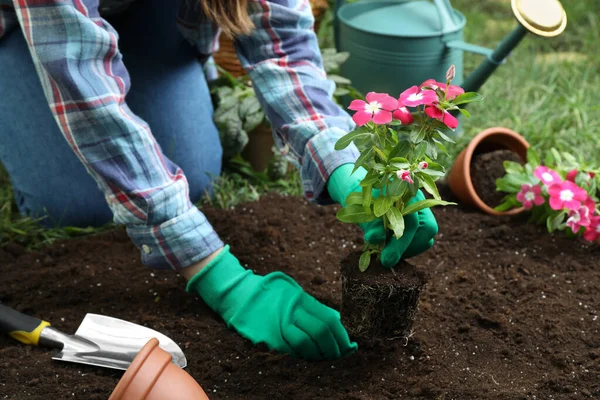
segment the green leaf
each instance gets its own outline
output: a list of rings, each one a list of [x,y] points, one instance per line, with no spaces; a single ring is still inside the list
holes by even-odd
[[[453,99],[452,102],[455,105],[465,104],[477,101],[481,101],[483,97],[479,94],[475,92],[468,92],[460,95]]]
[[[426,133],[425,129],[421,129],[417,130],[416,129],[412,131],[411,131],[409,136],[409,140],[413,143],[416,144],[422,142],[425,137]]]
[[[523,165],[519,163],[511,161],[505,160],[503,163],[504,168],[508,174],[518,174],[523,173],[525,169]]]
[[[373,147],[372,147],[361,153],[357,160],[355,162],[354,168],[352,172],[353,173],[360,167],[366,164],[371,161],[373,154]]]
[[[350,94],[350,90],[341,87],[337,87],[334,92],[334,96],[338,97],[345,96],[349,94]]]
[[[373,148],[375,151],[379,156],[382,160],[387,162],[388,158],[387,157],[383,152],[382,150],[375,146]]]
[[[344,149],[350,145],[352,141],[356,140],[360,138],[364,138],[371,134],[370,132],[363,129],[359,128],[341,137],[335,144],[334,148],[339,151]]]
[[[213,117],[214,121],[218,124],[225,124],[229,121],[241,121],[238,110],[239,106],[238,99],[234,96],[224,98],[220,101],[218,106],[215,111]]]
[[[369,171],[363,179],[360,184],[360,185],[364,187],[371,186],[377,182],[380,178],[380,176],[377,172],[373,171]]]
[[[434,181],[430,176],[423,173],[419,173],[418,175],[421,181],[421,183],[424,189],[429,193],[436,199],[438,200],[442,200],[436,185]]]
[[[409,161],[405,158],[399,157],[395,157],[389,160],[390,165],[394,166],[396,168],[401,169],[405,169],[409,167],[410,165]]]
[[[391,229],[394,231],[394,235],[398,240],[402,237],[405,228],[404,219],[401,212],[395,207],[391,207],[387,212],[386,215],[390,224]]]
[[[254,130],[265,120],[263,111],[261,110],[260,110],[253,114],[247,115],[243,125],[244,129],[248,132],[250,132]]]
[[[437,146],[436,148],[435,143],[431,142],[426,142],[427,144],[426,156],[427,156],[431,159],[437,159],[438,153]]]
[[[367,250],[362,253],[359,259],[359,270],[362,272],[366,271],[370,264],[371,256],[371,251]]]
[[[241,102],[239,109],[240,116],[243,120],[247,115],[254,114],[260,110],[261,106],[257,97],[253,95],[244,98]]]
[[[406,157],[408,154],[410,150],[410,143],[407,141],[402,140],[390,151],[389,156],[389,158],[392,159],[398,157]]]
[[[402,210],[402,215],[407,215],[421,210],[426,208],[430,208],[435,206],[439,206],[456,205],[456,203],[433,199],[426,199],[414,203],[409,205]]]
[[[459,112],[465,116],[466,118],[470,118],[471,116],[471,115],[466,109],[460,108],[459,107]]]
[[[341,209],[336,215],[337,219],[342,222],[349,223],[354,223],[356,224],[369,222],[375,220],[377,217],[371,213],[366,213],[362,205],[350,205]]]
[[[372,194],[372,187],[373,186],[370,185],[363,187],[361,195],[361,203],[363,207],[366,212],[371,212]]]
[[[332,80],[334,82],[338,85],[350,85],[351,83],[352,82],[348,79],[339,75],[331,74],[332,75],[328,75],[328,79]]]
[[[500,212],[504,212],[514,208],[514,206],[511,201],[509,201],[507,200],[494,208],[494,210]]]
[[[440,142],[434,139],[434,141],[437,147],[445,154],[447,154],[447,151],[445,146]]]
[[[390,196],[385,196],[383,195],[375,199],[374,204],[374,212],[375,216],[379,218],[380,217],[384,215],[390,208],[392,204],[392,200]]]
[[[534,147],[529,147],[527,150],[527,163],[531,165],[534,169],[535,168],[541,165],[541,161],[539,156],[537,152],[532,148]]]
[[[555,148],[551,148],[551,152],[553,157],[556,164],[557,165],[562,163],[562,158],[560,154]]]
[[[349,194],[345,200],[345,204],[348,205],[361,205],[362,203],[362,197],[363,197],[361,192],[353,192]]]
[[[553,215],[548,216],[547,221],[547,228],[550,233],[554,232],[556,230],[560,229],[561,226],[564,219],[565,213],[566,212],[560,212],[559,214],[552,216]]]
[[[414,152],[413,160],[415,160],[420,161],[425,155],[427,148],[427,142],[421,142],[415,147]]]
[[[436,132],[441,138],[447,142],[451,143],[455,143],[455,141],[444,133],[442,130],[436,130]]]
[[[394,196],[399,196],[403,195],[407,188],[408,184],[404,181],[400,179],[394,179],[388,187],[389,195]]]
[[[386,169],[384,165],[380,163],[375,163],[372,168],[374,170],[378,172],[385,172],[385,168]]]
[[[544,160],[544,165],[550,168],[552,168],[553,167],[555,162],[554,157],[553,157],[551,152],[547,152],[545,155]]]

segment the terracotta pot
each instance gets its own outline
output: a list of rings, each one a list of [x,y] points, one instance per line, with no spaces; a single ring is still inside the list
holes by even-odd
[[[108,400],[207,400],[209,399],[198,383],[188,374],[172,362],[172,356],[167,352],[161,349],[157,339],[153,338],[142,348],[119,382]]]
[[[458,199],[463,203],[475,206],[484,212],[493,215],[515,215],[525,210],[522,208],[518,208],[503,212],[496,211],[491,207],[483,202],[476,192],[472,182],[470,170],[472,158],[475,154],[500,150],[510,150],[514,152],[526,163],[527,151],[530,145],[521,135],[509,129],[501,127],[492,127],[481,132],[473,138],[469,144],[458,156],[452,168],[448,177],[448,182],[451,190]]]

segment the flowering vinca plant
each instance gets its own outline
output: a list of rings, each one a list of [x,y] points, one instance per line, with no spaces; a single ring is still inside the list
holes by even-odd
[[[355,111],[353,119],[358,127],[338,140],[335,146],[336,150],[342,150],[354,142],[360,154],[355,163],[353,172],[362,167],[366,170],[366,176],[361,180],[362,193],[354,192],[347,197],[345,205],[337,214],[338,220],[348,223],[365,223],[381,218],[389,237],[402,238],[404,230],[404,216],[432,206],[454,204],[442,200],[434,182],[445,174],[444,167],[436,162],[439,151],[446,153],[445,142],[454,142],[443,132],[458,127],[458,119],[450,112],[457,111],[468,117],[469,113],[458,106],[480,100],[478,93],[465,93],[463,89],[450,83],[454,77],[454,66],[448,71],[446,84],[431,79],[405,90],[397,99],[388,94],[371,92],[367,94],[365,100],[353,100],[348,109]],[[372,254],[379,256],[386,244],[373,244],[366,242],[359,266],[362,272],[369,266]],[[421,187],[433,198],[410,202]]]
[[[505,176],[496,181],[497,190],[507,194],[502,204],[495,208],[499,211],[504,211],[517,207],[523,207],[531,213],[531,222],[538,223],[545,223],[549,232],[558,230],[565,231],[571,235],[580,235],[590,242],[600,243],[600,215],[598,197],[598,188],[600,184],[600,170],[588,166],[579,162],[573,155],[553,149],[546,155],[543,164],[538,154],[530,148],[527,155],[527,162],[523,165],[515,162],[505,161],[504,165],[506,172]]]

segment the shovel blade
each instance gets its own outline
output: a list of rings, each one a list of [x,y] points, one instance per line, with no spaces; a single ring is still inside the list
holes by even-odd
[[[171,354],[175,364],[182,368],[187,367],[187,361],[180,347],[172,340],[166,336],[154,330],[126,321],[111,317],[95,314],[87,314],[70,342],[66,341],[62,350],[53,355],[53,359],[116,369],[126,370],[140,350],[152,338],[159,339],[159,347]],[[95,346],[81,346],[82,340],[92,342]]]

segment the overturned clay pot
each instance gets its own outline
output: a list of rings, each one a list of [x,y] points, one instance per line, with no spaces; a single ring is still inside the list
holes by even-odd
[[[173,363],[171,355],[159,347],[159,341],[153,337],[140,351],[117,385],[108,400],[208,400],[207,396],[198,383],[186,372]]]

